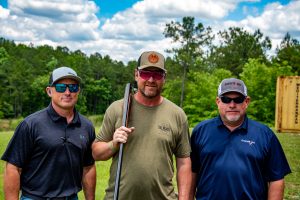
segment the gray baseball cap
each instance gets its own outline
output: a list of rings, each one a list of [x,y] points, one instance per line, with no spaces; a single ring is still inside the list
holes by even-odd
[[[51,86],[56,82],[59,80],[63,79],[68,78],[72,79],[78,82],[79,84],[81,81],[81,79],[74,70],[68,67],[63,66],[53,70],[53,72],[51,73],[49,81],[49,85]]]
[[[247,96],[247,88],[243,81],[235,78],[229,78],[222,80],[218,88],[218,96],[220,96],[226,93],[231,92],[236,92],[242,94],[243,96]]]

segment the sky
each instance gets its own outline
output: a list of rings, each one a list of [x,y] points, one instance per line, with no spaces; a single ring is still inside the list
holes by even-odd
[[[103,56],[108,55],[114,60],[126,63],[131,60],[137,60],[140,54],[144,51],[154,50],[168,56],[165,51],[175,45],[169,38],[165,38],[163,34],[166,23],[173,21],[181,21],[184,16],[194,16],[196,24],[200,22],[206,27],[210,26],[214,32],[223,31],[230,27],[239,26],[252,33],[258,29],[266,36],[270,37],[274,50],[280,43],[287,32],[294,38],[300,41],[300,0],[226,0],[119,0],[96,0],[92,1],[82,0],[0,0],[0,37],[11,40],[17,43],[30,44],[37,46],[46,44],[54,47],[63,46],[72,51],[80,50],[88,55],[98,52]]]

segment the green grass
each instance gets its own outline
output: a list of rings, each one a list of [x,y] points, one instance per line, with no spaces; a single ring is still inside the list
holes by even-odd
[[[287,175],[285,179],[286,183],[285,195],[284,199],[289,200],[293,200],[300,199],[300,134],[284,133],[276,133],[281,143],[287,157],[293,173]],[[109,168],[111,160],[107,161],[100,161],[96,162],[97,174],[96,199],[103,199],[104,195],[105,188],[106,188],[109,176]],[[0,155],[2,155],[12,135],[13,131],[8,131],[4,132],[0,132]],[[3,190],[3,173],[5,162],[0,161],[0,199],[4,199]],[[84,199],[83,192],[79,192],[79,199]]]
[[[299,199],[300,199],[300,134],[290,133],[278,133],[276,134],[280,141],[285,153],[289,163],[292,170],[292,173],[286,176],[285,179],[285,192],[284,199],[294,200]]]

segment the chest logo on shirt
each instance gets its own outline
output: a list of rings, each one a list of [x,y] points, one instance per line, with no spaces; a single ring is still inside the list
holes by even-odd
[[[85,136],[80,134],[80,138],[81,140],[85,140]]]
[[[160,130],[166,133],[169,133],[171,130],[170,126],[168,125],[170,124],[166,124],[162,123],[164,124],[159,124],[158,127]]]
[[[256,143],[254,142],[256,141],[249,140],[241,139],[241,142],[246,143],[250,144],[248,145],[251,146]]]

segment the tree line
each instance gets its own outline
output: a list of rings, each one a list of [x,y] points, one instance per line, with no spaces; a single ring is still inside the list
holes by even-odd
[[[236,77],[244,80],[248,88],[248,93],[251,98],[251,103],[248,109],[248,115],[254,119],[265,123],[274,124],[276,87],[277,76],[298,75],[300,70],[300,48],[299,41],[295,39],[287,32],[274,54],[268,53],[272,46],[269,37],[263,35],[262,31],[256,30],[253,34],[240,27],[231,27],[214,34],[210,27],[206,27],[201,23],[196,23],[194,17],[184,17],[181,22],[168,22],[165,27],[164,36],[177,43],[176,48],[160,50],[172,53],[173,57],[166,57],[167,79],[163,92],[164,96],[183,108],[187,114],[191,126],[202,120],[216,116],[218,112],[215,103],[218,85],[223,78]],[[45,88],[48,84],[50,74],[53,69],[60,66],[68,66],[74,69],[82,78],[81,91],[77,107],[80,112],[86,115],[94,115],[103,114],[108,106],[114,101],[123,97],[125,84],[134,81],[134,70],[137,64],[137,60],[129,61],[127,64],[111,59],[109,55],[102,55],[98,53],[87,55],[80,50],[72,51],[65,47],[59,46],[55,48],[48,45],[37,46],[31,45],[18,44],[0,36],[0,118],[10,118],[23,117],[48,105],[49,99],[45,92]]]

